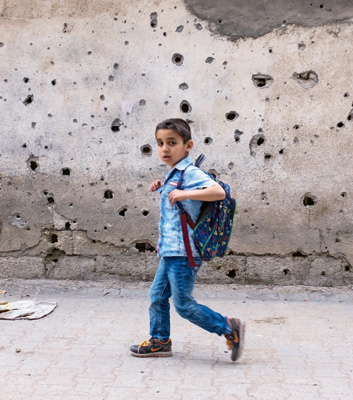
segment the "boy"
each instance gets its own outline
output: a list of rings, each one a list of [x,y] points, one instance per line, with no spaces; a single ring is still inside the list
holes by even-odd
[[[202,261],[192,239],[192,231],[188,226],[191,249],[197,268],[191,268],[187,256],[184,244],[179,210],[175,202],[181,202],[185,210],[195,222],[198,218],[203,201],[213,201],[225,199],[225,193],[222,187],[201,170],[192,165],[192,160],[189,154],[193,146],[190,127],[183,119],[168,119],[157,125],[155,133],[159,155],[162,161],[171,168],[164,182],[158,180],[153,182],[149,188],[150,192],[159,191],[161,195],[158,250],[158,254],[161,258],[154,280],[150,289],[149,296],[151,303],[149,310],[150,316],[150,339],[138,345],[130,346],[131,355],[138,357],[167,357],[172,355],[172,342],[170,338],[170,311],[169,298],[173,296],[174,304],[177,312],[184,318],[210,332],[220,335],[225,335],[231,354],[232,361],[238,360],[242,352],[245,323],[239,319],[224,317],[205,306],[198,304],[192,296],[197,271],[201,265]],[[183,175],[182,190],[177,189],[178,183]]]

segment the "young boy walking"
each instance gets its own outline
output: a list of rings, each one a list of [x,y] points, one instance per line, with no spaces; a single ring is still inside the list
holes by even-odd
[[[164,182],[158,180],[153,182],[149,188],[150,192],[157,191],[161,192],[158,252],[161,259],[149,293],[150,305],[149,311],[150,319],[150,339],[141,343],[130,347],[131,355],[138,357],[165,357],[172,356],[172,342],[170,336],[170,309],[169,298],[173,297],[175,307],[179,315],[209,332],[225,336],[230,350],[232,362],[236,360],[241,356],[244,340],[245,324],[242,320],[234,318],[227,318],[205,306],[197,303],[192,295],[197,272],[202,262],[200,255],[194,244],[192,230],[188,227],[191,248],[196,267],[192,268],[189,263],[184,243],[179,209],[175,203],[181,202],[185,210],[195,222],[198,218],[203,201],[213,201],[225,199],[225,193],[223,188],[200,169],[192,165],[192,160],[189,154],[193,146],[190,127],[183,119],[168,119],[157,125],[155,133],[159,155],[162,161],[171,168]],[[178,185],[182,178],[182,190],[177,189]]]

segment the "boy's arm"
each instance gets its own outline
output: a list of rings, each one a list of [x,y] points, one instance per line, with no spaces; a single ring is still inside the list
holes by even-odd
[[[183,201],[187,199],[194,200],[206,201],[210,201],[223,200],[226,196],[225,192],[221,186],[217,183],[210,187],[202,189],[190,190],[183,190],[175,189],[169,193],[168,197],[171,205],[173,206],[176,201]]]

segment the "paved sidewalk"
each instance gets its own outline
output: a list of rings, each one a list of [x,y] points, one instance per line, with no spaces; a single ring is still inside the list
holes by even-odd
[[[109,281],[95,283],[87,282],[0,280],[0,289],[8,292],[0,295],[0,301],[13,301],[23,299],[56,300],[59,306],[48,316],[36,321],[0,321],[0,400],[57,400],[174,399],[251,399],[266,400],[301,399],[340,400],[353,398],[353,291],[350,287],[333,289],[327,288],[233,286],[196,286],[195,295],[197,300],[228,316],[243,316],[248,323],[244,355],[237,363],[232,363],[223,338],[208,333],[182,319],[172,310],[172,335],[174,356],[170,358],[143,359],[132,357],[128,351],[130,344],[136,344],[148,338],[148,283],[132,284]]]

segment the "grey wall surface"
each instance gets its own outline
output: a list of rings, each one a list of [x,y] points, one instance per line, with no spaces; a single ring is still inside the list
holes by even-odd
[[[191,124],[196,145],[192,155],[206,154],[205,168],[230,184],[238,205],[229,256],[201,268],[200,279],[211,282],[333,285],[352,284],[353,245],[352,177],[353,87],[351,76],[353,53],[351,12],[348,2],[296,2],[306,8],[296,10],[290,2],[246,2],[142,1],[28,1],[0,1],[0,116],[0,273],[2,277],[95,278],[113,275],[133,279],[151,279],[158,262],[154,251],[158,237],[159,197],[148,192],[150,182],[164,177],[168,170],[158,158],[154,135],[155,124],[166,118],[179,117],[187,119]],[[215,24],[216,19],[227,22],[225,31]],[[262,16],[266,22],[257,29],[257,22]],[[235,24],[241,16],[246,23]],[[314,10],[310,20],[308,7]],[[235,5],[243,11],[236,14]]]

